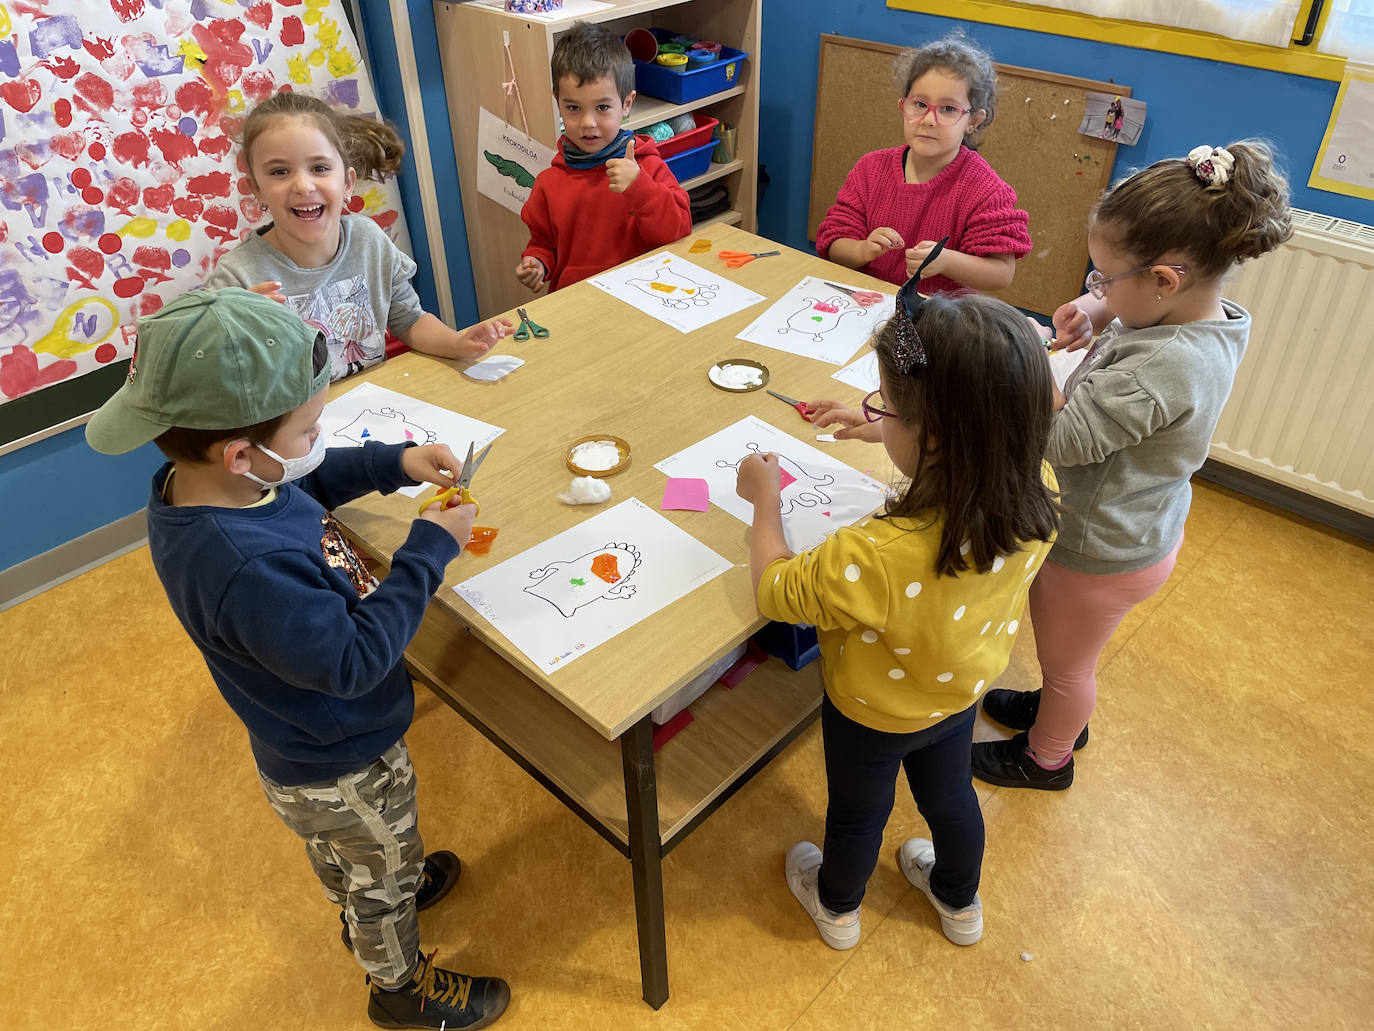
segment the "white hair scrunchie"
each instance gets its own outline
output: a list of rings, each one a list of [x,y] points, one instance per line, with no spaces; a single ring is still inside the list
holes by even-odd
[[[1229,180],[1235,163],[1235,157],[1224,148],[1202,145],[1191,150],[1186,159],[1186,163],[1200,181],[1209,189],[1222,189]]]

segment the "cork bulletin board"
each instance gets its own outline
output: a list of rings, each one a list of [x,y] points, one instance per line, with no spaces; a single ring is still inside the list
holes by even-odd
[[[1013,285],[993,295],[1034,313],[1049,314],[1062,302],[1081,294],[1088,261],[1085,230],[1089,210],[1109,183],[1118,144],[1077,134],[1085,109],[1087,91],[1131,96],[1128,86],[998,64],[999,92],[996,119],[978,151],[1017,192],[1019,205],[1029,212],[1033,251],[1018,262]],[[897,103],[902,84],[896,81],[895,65],[903,47],[831,35],[821,35],[808,232],[810,240],[854,164],[864,153],[901,144],[901,118]]]

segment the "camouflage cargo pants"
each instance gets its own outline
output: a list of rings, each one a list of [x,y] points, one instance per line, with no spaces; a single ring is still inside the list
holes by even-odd
[[[283,786],[258,773],[268,799],[283,822],[305,841],[306,852],[328,899],[344,911],[356,958],[375,983],[386,989],[404,985],[416,965],[419,940],[414,897],[423,870],[424,850],[418,829],[415,774],[403,739],[367,768],[330,781],[298,786]]]

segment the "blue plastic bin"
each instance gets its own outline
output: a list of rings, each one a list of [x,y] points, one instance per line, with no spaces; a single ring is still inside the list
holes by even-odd
[[[711,156],[717,144],[716,140],[709,140],[706,144],[682,152],[666,159],[665,163],[679,183],[705,173],[711,164]]]
[[[819,656],[820,652],[816,630],[813,625],[805,624],[795,625],[777,621],[771,621],[755,634],[753,640],[768,653],[779,658],[795,671],[801,669]]]
[[[651,62],[634,61],[637,92],[675,103],[686,103],[727,90],[739,84],[744,62],[748,56],[746,52],[722,46],[718,60],[701,68],[673,71]],[[661,29],[652,29],[660,43],[671,41],[676,33]]]

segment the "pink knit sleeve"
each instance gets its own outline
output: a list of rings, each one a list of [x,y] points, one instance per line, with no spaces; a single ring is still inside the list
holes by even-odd
[[[960,251],[977,256],[1000,254],[1010,254],[1015,258],[1021,258],[1033,248],[1028,228],[1029,217],[1027,212],[1016,207],[1017,196],[1014,190],[989,167],[984,164],[985,180],[982,176],[971,194],[976,197],[967,218],[959,247]]]
[[[818,255],[823,258],[827,257],[830,246],[838,239],[866,239],[869,233],[867,192],[872,171],[871,155],[865,155],[850,171],[836,198],[817,228],[816,247]]]

